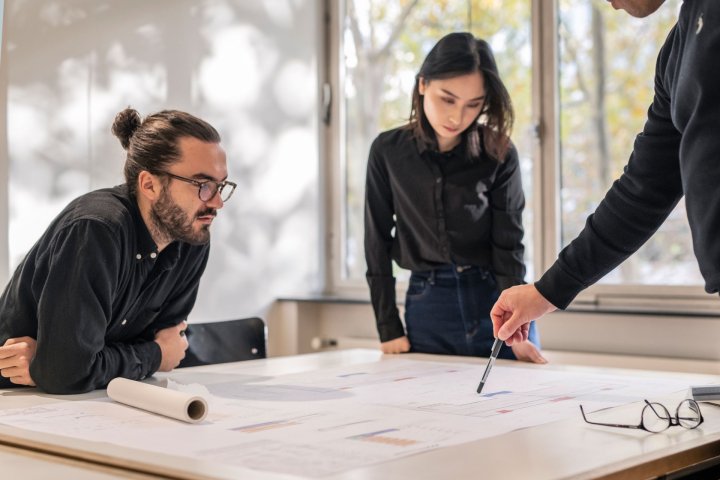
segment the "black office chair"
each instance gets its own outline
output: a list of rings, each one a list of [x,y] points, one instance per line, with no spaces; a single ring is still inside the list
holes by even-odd
[[[181,361],[179,367],[186,367],[231,362],[262,358],[266,358],[266,330],[264,321],[256,317],[208,323],[189,324],[186,331],[189,345],[185,358]]]

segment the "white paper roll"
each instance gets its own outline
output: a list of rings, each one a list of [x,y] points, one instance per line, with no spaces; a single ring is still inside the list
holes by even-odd
[[[119,377],[111,380],[107,388],[107,395],[114,401],[190,423],[197,423],[202,421],[208,413],[208,403],[204,398],[177,391]]]

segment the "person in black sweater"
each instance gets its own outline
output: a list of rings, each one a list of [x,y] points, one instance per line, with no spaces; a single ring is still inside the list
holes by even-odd
[[[720,87],[720,68],[716,60],[720,45],[720,5],[717,0],[684,0],[677,23],[670,32],[659,54],[656,66],[654,96],[643,131],[636,138],[633,151],[621,177],[616,180],[577,238],[561,251],[558,259],[536,283],[505,290],[493,308],[492,317],[496,334],[510,345],[524,340],[528,334],[528,322],[556,309],[565,309],[579,292],[597,281],[636,251],[659,227],[684,195],[694,249],[708,294],[720,291],[720,243],[716,240],[720,227],[720,135]],[[640,18],[654,13],[665,0],[612,0],[612,5]]]
[[[0,388],[19,385],[36,386],[47,393],[74,394],[105,387],[115,376],[141,380],[158,371],[168,371],[179,365],[189,344],[183,334],[209,255],[210,225],[236,186],[227,180],[226,157],[217,131],[208,123],[183,111],[165,110],[142,119],[138,112],[128,107],[117,115],[111,129],[127,152],[124,170],[126,184],[89,193],[73,201],[59,214],[16,269],[0,300]]]
[[[413,352],[489,356],[494,338],[489,313],[499,291],[524,282],[522,210],[524,203],[518,154],[509,137],[513,116],[510,98],[498,74],[496,62],[488,44],[467,33],[452,33],[442,38],[430,51],[416,78],[409,124],[378,135],[372,145],[367,168],[365,222],[365,252],[368,282],[383,353]],[[545,362],[539,350],[537,334],[533,331],[529,341],[503,348],[500,357]],[[405,331],[396,303],[393,260],[401,267],[412,271],[405,306]]]

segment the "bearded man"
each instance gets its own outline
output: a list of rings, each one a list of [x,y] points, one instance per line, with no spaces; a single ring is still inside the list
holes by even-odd
[[[141,380],[158,371],[169,371],[179,365],[189,344],[183,333],[209,256],[210,225],[237,185],[227,180],[226,156],[217,131],[205,121],[181,111],[167,110],[142,118],[137,111],[129,107],[116,115],[111,129],[127,152],[124,168],[125,184],[91,192],[72,201],[53,221],[16,270],[0,299],[0,388],[19,385],[36,386],[47,393],[74,394],[105,387],[115,376]]]

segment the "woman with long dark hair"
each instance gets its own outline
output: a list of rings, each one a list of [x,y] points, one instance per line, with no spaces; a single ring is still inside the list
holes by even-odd
[[[502,290],[524,282],[522,210],[524,205],[518,154],[509,138],[514,116],[509,95],[499,75],[494,57],[488,44],[468,33],[452,33],[442,38],[429,53],[416,77],[409,122],[403,126],[380,134],[371,146],[366,180],[365,249],[368,282],[383,353],[415,352],[483,356],[490,354],[493,337],[490,309]],[[529,341],[502,348],[499,357],[545,362],[539,350],[538,336],[532,324]],[[396,303],[393,261],[412,272],[406,297],[404,328]]]

